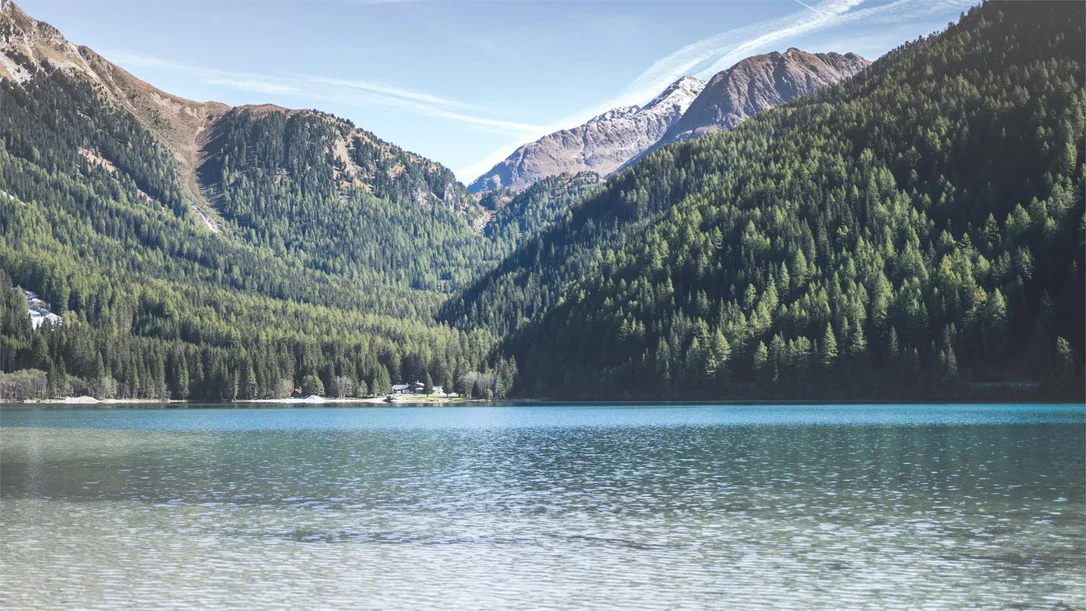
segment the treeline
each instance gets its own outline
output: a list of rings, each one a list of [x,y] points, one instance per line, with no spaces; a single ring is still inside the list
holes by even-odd
[[[1081,3],[989,3],[973,9],[946,32],[903,45],[849,81],[752,118],[734,131],[662,149],[610,181],[607,186],[442,309],[446,319],[465,328],[487,328],[505,339],[502,350],[522,364],[518,394],[574,397],[826,397],[942,398],[968,388],[1040,382],[1048,394],[1081,399],[1083,390],[1084,284],[1083,134],[1086,129],[1086,93],[1083,82],[1084,12]]]
[[[87,394],[100,398],[177,399],[216,401],[287,397],[295,391],[332,396],[362,396],[389,393],[393,383],[416,380],[475,395],[505,396],[516,376],[516,362],[499,359],[491,365],[487,359],[492,339],[482,332],[467,332],[365,315],[316,310],[304,305],[256,300],[245,296],[220,295],[213,302],[228,311],[186,311],[194,305],[164,282],[150,282],[129,293],[118,290],[102,309],[109,312],[88,321],[85,312],[65,311],[63,324],[55,327],[47,323],[33,331],[24,293],[13,288],[6,274],[0,273],[0,371],[9,372],[36,370],[46,373],[44,389],[34,375],[24,374],[25,384],[7,388],[8,398],[25,395],[30,387],[52,397]],[[221,319],[237,316],[235,324],[223,324]],[[258,316],[248,308],[265,312]]]

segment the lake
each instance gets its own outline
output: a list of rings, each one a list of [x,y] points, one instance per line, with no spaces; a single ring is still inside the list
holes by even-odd
[[[0,606],[7,608],[78,607],[188,608],[192,606],[386,608],[594,607],[747,608],[810,606],[826,608],[1086,608],[1086,408],[1081,405],[791,405],[539,406],[430,408],[128,409],[7,409],[0,414]]]

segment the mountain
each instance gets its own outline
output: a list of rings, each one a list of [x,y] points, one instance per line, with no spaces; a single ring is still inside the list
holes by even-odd
[[[42,72],[58,71],[89,84],[97,94],[109,103],[125,109],[140,121],[172,154],[181,171],[182,186],[189,203],[200,205],[199,212],[206,216],[211,212],[195,180],[195,168],[198,148],[197,139],[205,127],[230,109],[227,105],[214,102],[196,102],[162,92],[107,61],[91,49],[68,42],[52,25],[32,19],[10,0],[0,0],[0,78],[6,77],[18,83],[25,83]]]
[[[504,338],[500,353],[520,364],[518,394],[589,399],[618,397],[894,399],[942,400],[964,391],[1008,399],[1039,384],[1047,395],[1081,400],[1086,312],[1086,206],[1083,199],[1086,116],[1084,4],[1063,2],[989,3],[973,8],[948,30],[891,51],[854,77],[757,114],[728,131],[662,147],[613,179],[441,309],[443,319],[466,329],[485,328]]]
[[[31,368],[48,378],[48,395],[91,394],[102,397],[224,399],[281,396],[299,385],[336,394],[387,390],[391,380],[428,379],[451,386],[470,370],[508,371],[503,364],[486,358],[493,340],[483,331],[465,333],[434,322],[433,313],[450,291],[472,279],[515,245],[487,237],[478,225],[485,211],[445,167],[389,144],[341,119],[317,111],[193,102],[160,91],[27,15],[8,0],[0,0],[0,368],[4,373]],[[34,329],[25,293],[14,286],[36,293],[64,322]]]
[[[661,146],[734,128],[744,120],[760,112],[855,75],[869,65],[869,61],[853,53],[809,53],[790,47],[785,53],[774,52],[743,59],[732,67],[718,73],[710,80],[680,119],[674,123],[658,141],[629,160],[623,167],[627,167]]]
[[[438,290],[467,281],[499,254],[477,229],[483,210],[447,168],[386,142],[340,118],[313,110],[291,110],[270,105],[232,107],[216,102],[195,102],[168,94],[136,78],[88,48],[68,42],[53,26],[34,20],[8,0],[0,2],[0,67],[13,83],[29,85],[40,76],[62,75],[89,88],[102,104],[132,116],[170,158],[163,172],[178,182],[176,205],[188,210],[194,223],[215,232],[224,231],[312,268],[349,275],[360,280]],[[76,148],[87,161],[105,168],[117,169],[115,143],[106,142],[100,147],[79,144]],[[419,236],[426,236],[428,248],[419,248]]]
[[[103,100],[127,110],[171,153],[176,162],[187,203],[196,206],[197,216],[206,223],[216,218],[217,209],[207,198],[208,192],[222,190],[216,175],[198,171],[215,152],[218,138],[239,115],[247,111],[257,118],[279,113],[287,117],[311,117],[316,122],[335,123],[332,136],[325,141],[322,155],[331,157],[340,167],[335,178],[343,186],[357,186],[379,195],[413,201],[423,205],[443,205],[470,219],[480,213],[473,199],[447,168],[385,142],[345,121],[317,111],[291,110],[270,105],[244,106],[236,108],[217,102],[196,102],[166,93],[138,79],[85,46],[78,46],[68,41],[52,25],[32,19],[10,0],[0,0],[0,75],[22,84],[40,73],[55,71],[86,81]]]
[[[656,145],[661,145],[731,129],[744,120],[762,111],[853,76],[871,63],[865,59],[852,53],[809,53],[790,47],[785,53],[775,52],[746,58],[728,69],[717,73],[708,83],[680,119],[673,124]]]
[[[521,190],[542,177],[588,170],[606,176],[626,166],[660,145],[730,129],[749,116],[858,73],[871,62],[851,53],[808,53],[790,47],[784,54],[778,52],[750,57],[715,75],[707,84],[685,75],[643,107],[629,107],[613,109],[576,128],[558,131],[519,148],[511,155],[471,183],[469,190],[474,193],[503,188]]]
[[[520,191],[541,178],[566,173],[574,174],[584,171],[592,171],[603,176],[610,174],[661,138],[672,124],[678,120],[703,88],[704,83],[692,77],[685,76],[672,84],[653,100],[642,107],[631,106],[610,110],[577,127],[558,131],[523,146],[469,185],[469,190],[474,193],[502,188]]]

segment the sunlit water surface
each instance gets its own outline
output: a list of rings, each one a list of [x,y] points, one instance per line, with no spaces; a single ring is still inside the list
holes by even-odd
[[[233,606],[243,608],[653,607],[1086,608],[1086,417],[1083,406],[607,406],[452,408],[6,410],[0,416],[0,605],[7,608],[90,607],[176,608]]]

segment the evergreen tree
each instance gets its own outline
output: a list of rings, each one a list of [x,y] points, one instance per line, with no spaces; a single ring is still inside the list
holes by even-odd
[[[829,368],[833,366],[836,361],[838,354],[837,342],[831,325],[827,323],[820,347],[821,363],[823,367]]]

